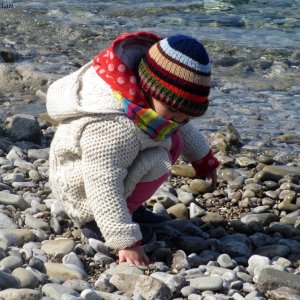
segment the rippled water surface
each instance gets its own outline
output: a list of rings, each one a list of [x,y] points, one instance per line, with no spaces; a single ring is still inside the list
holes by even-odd
[[[70,73],[89,60],[109,43],[118,34],[125,31],[146,30],[167,36],[176,33],[190,34],[203,42],[209,51],[213,67],[213,88],[211,94],[211,105],[206,116],[196,121],[196,125],[207,132],[222,131],[227,122],[232,122],[247,142],[249,147],[263,147],[287,150],[291,152],[299,151],[299,143],[277,143],[277,137],[284,134],[300,135],[300,77],[299,73],[300,57],[300,1],[285,0],[281,1],[245,0],[222,1],[218,0],[188,1],[132,1],[21,1],[3,2],[3,4],[12,4],[13,8],[0,8],[0,48],[10,48],[19,53],[18,65],[29,65],[41,72],[62,75]],[[39,103],[39,108],[43,110],[43,103]]]

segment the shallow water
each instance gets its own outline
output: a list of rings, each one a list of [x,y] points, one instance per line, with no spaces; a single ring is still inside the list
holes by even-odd
[[[207,114],[201,119],[194,121],[197,126],[207,132],[223,131],[227,122],[232,122],[246,142],[248,148],[275,149],[279,151],[300,152],[299,144],[289,144],[277,143],[276,138],[280,135],[286,133],[299,135],[300,61],[300,1],[287,0],[283,1],[241,0],[222,1],[218,0],[188,1],[127,1],[52,1],[47,3],[40,1],[24,1],[2,2],[12,4],[14,8],[0,8],[0,48],[10,49],[19,53],[16,65],[29,65],[42,72],[61,75],[70,73],[89,60],[109,43],[116,36],[123,31],[148,30],[165,36],[177,33],[189,34],[202,41],[209,51],[213,67],[213,88],[211,94],[211,105]],[[33,102],[28,104],[9,106],[13,112],[34,110],[38,112],[44,110],[44,102]],[[7,113],[7,108],[2,108],[1,112]],[[22,99],[22,91],[17,96]]]

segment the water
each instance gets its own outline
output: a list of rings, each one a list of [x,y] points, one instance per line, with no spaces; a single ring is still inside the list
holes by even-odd
[[[206,116],[194,123],[208,134],[217,131],[222,131],[227,122],[232,122],[239,131],[249,147],[269,148],[291,152],[299,152],[299,144],[283,144],[276,141],[277,136],[285,133],[300,135],[299,107],[300,83],[299,69],[300,61],[300,1],[285,0],[281,1],[245,0],[222,1],[218,0],[188,1],[128,1],[117,1],[24,1],[2,2],[12,4],[13,8],[0,8],[0,48],[10,49],[19,53],[17,65],[31,66],[37,71],[60,76],[70,73],[88,61],[121,32],[141,30],[151,31],[166,36],[178,33],[191,35],[203,42],[209,52],[213,67],[213,88],[211,94],[211,106]],[[32,106],[8,106],[14,112],[21,110],[30,110]],[[31,89],[19,91],[17,99],[27,97]],[[44,103],[32,101],[35,109],[44,110]],[[1,91],[0,81],[0,100],[4,93],[7,102],[7,94]]]

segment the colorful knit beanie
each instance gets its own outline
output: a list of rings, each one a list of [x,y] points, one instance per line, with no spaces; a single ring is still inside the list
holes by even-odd
[[[138,71],[140,82],[142,89],[156,99],[190,116],[200,116],[205,112],[208,106],[208,97],[210,89],[211,68],[209,62],[209,58],[204,46],[195,39],[184,35],[176,35],[161,40],[153,45],[139,64]]]

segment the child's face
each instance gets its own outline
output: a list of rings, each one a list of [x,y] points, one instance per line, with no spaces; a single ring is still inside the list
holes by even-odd
[[[182,123],[188,121],[191,117],[167,105],[152,97],[151,96],[150,104],[152,109],[156,111],[157,114],[164,118],[168,120],[171,120],[178,123]]]

